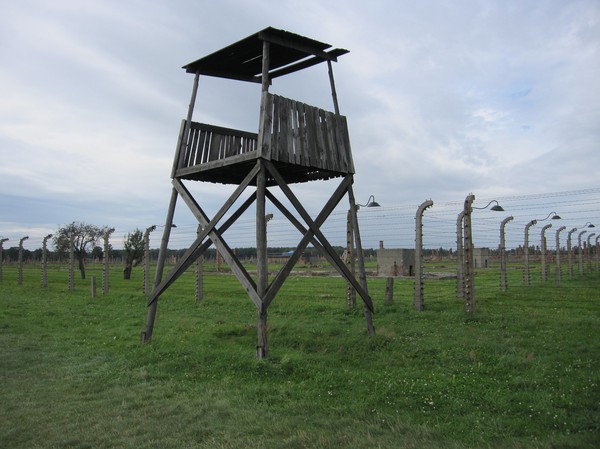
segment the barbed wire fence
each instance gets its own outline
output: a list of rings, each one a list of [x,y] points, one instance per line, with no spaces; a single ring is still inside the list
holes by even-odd
[[[505,245],[507,256],[507,287],[523,285],[525,226],[533,220],[538,222],[529,229],[528,237],[532,264],[531,280],[537,285],[554,288],[561,276],[556,276],[556,232],[561,226],[566,228],[559,237],[561,268],[560,274],[567,280],[571,275],[598,273],[598,235],[594,224],[600,225],[600,188],[573,191],[486,198],[475,197],[473,207],[480,208],[495,199],[505,210],[501,212],[485,209],[474,209],[471,215],[473,247],[487,249],[475,260],[477,269],[487,268],[498,272],[497,282],[476,287],[497,291],[501,288],[499,251],[501,223],[509,216],[514,217],[505,225]],[[457,243],[459,239],[457,224],[458,215],[463,211],[464,199],[437,203],[432,197],[433,205],[424,212],[422,220],[422,246],[424,250],[423,292],[425,304],[429,301],[456,301],[461,299],[458,272]],[[390,248],[415,249],[415,212],[425,198],[415,200],[414,204],[387,205],[359,209],[359,225],[364,249]],[[273,211],[273,216],[268,225],[268,245],[273,248],[293,248],[302,237],[285,218]],[[255,231],[255,218],[251,212],[223,235],[230,246],[241,248],[253,246]],[[32,251],[42,248],[48,230],[28,231],[28,239],[0,229],[0,253],[21,243],[22,248]],[[334,246],[345,247],[347,238],[347,209],[340,205],[331,215],[322,229]],[[198,225],[191,221],[178,223],[171,233],[170,249],[187,248],[196,237]],[[134,229],[116,229],[112,233],[110,241],[113,248],[122,248],[124,237]],[[0,281],[7,279],[7,266],[22,263],[42,264],[42,260],[4,261],[0,265]],[[148,244],[151,249],[159,246],[162,225],[149,236]],[[539,266],[543,256],[547,265],[544,280]],[[413,283],[412,279],[404,279],[402,285],[405,290]],[[545,231],[546,243],[542,244],[542,228],[551,224]],[[566,233],[573,229],[578,229],[569,240]],[[153,224],[141,223],[139,227],[142,231]],[[369,259],[372,265],[376,263],[376,255]],[[413,298],[411,293],[402,293],[403,297]],[[569,245],[572,252],[569,260],[567,249]],[[547,254],[541,255],[541,249],[545,246]],[[584,230],[580,244],[577,237]],[[552,220],[553,215],[559,215],[560,219]]]

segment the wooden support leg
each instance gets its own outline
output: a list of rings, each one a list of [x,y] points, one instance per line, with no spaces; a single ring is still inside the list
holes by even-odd
[[[259,360],[268,357],[268,342],[267,338],[268,334],[267,321],[267,308],[268,307],[264,306],[260,308],[259,307],[257,316],[258,320],[258,339],[256,352],[256,356]]]
[[[388,277],[386,282],[385,297],[385,303],[390,304],[393,302],[394,278],[392,277]]]
[[[368,291],[366,277],[366,272],[364,262],[364,257],[358,223],[357,211],[356,207],[355,198],[353,192],[352,185],[348,185],[348,193],[350,208],[352,224],[355,240],[355,246],[357,255],[358,267],[361,285],[366,294],[368,295]],[[375,329],[372,317],[372,311],[365,302],[364,313],[367,326],[368,335],[375,335]]]
[[[258,338],[256,355],[259,360],[268,356],[267,329],[267,309],[268,305],[265,301],[265,295],[267,290],[268,284],[267,246],[266,223],[266,168],[261,164],[261,168],[257,176],[256,221],[257,266],[257,293],[261,301],[258,311],[258,322],[257,326]]]
[[[177,190],[173,188],[164,228],[157,264],[154,284],[155,288],[161,283],[167,252],[169,238],[178,195]],[[141,339],[143,343],[149,342],[151,340],[156,314],[158,298],[149,305],[146,326],[146,330],[141,333]]]

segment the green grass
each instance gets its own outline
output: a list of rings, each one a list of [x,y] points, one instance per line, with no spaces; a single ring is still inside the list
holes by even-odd
[[[361,306],[352,311],[345,307],[345,285],[338,277],[291,277],[269,309],[269,359],[255,360],[256,331],[255,308],[233,276],[210,273],[205,274],[205,300],[196,305],[192,274],[183,275],[160,299],[153,341],[143,346],[138,338],[145,325],[146,310],[139,269],[129,282],[120,280],[118,269],[111,273],[111,293],[102,296],[100,268],[91,271],[98,279],[98,298],[90,298],[89,281],[76,280],[76,291],[67,291],[67,271],[52,269],[47,290],[39,288],[39,269],[27,268],[23,287],[17,287],[14,267],[6,266],[0,288],[0,447],[15,448],[480,448],[596,448],[600,440],[600,297],[600,276],[596,273],[564,281],[555,289],[553,277],[543,285],[534,270],[531,287],[523,287],[521,271],[509,272],[509,292],[500,292],[497,271],[481,270],[476,279],[477,314],[466,317],[452,280],[427,281],[425,287],[426,312],[412,311],[413,291],[410,279],[396,282],[394,304],[383,304],[385,279],[370,279],[369,287],[375,302],[376,337],[367,337]]]

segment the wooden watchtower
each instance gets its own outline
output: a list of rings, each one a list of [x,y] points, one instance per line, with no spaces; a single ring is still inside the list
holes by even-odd
[[[373,306],[367,287],[354,196],[352,187],[354,170],[346,119],[339,111],[331,63],[349,51],[342,49],[332,49],[330,45],[289,32],[272,28],[267,28],[183,67],[186,71],[195,75],[187,118],[182,121],[171,175],[173,188],[162,239],[153,290],[149,297],[146,329],[142,334],[143,342],[151,339],[159,296],[214,243],[256,306],[258,318],[257,358],[267,356],[267,309],[309,243],[317,248],[359,294],[364,302],[368,333],[373,334],[372,316]],[[200,75],[257,83],[262,87],[258,133],[237,130],[193,122],[192,117]],[[274,79],[325,62],[327,63],[334,113],[270,93],[268,88]],[[299,232],[301,239],[289,260],[269,283],[267,267],[267,243],[265,206],[268,199],[292,224]],[[358,257],[360,283],[330,245],[320,228],[344,196],[348,196],[350,215]],[[163,271],[173,218],[178,197],[182,199],[197,219],[201,228],[196,239],[176,265],[163,279]],[[256,213],[257,274],[254,279],[242,265],[222,235],[255,202]],[[340,177],[339,184],[316,218],[312,219],[289,186],[293,184],[326,180]],[[238,185],[230,197],[211,219],[185,186],[184,181],[207,182]],[[291,213],[268,189],[277,185],[298,214]],[[237,209],[231,210],[247,189],[252,193]]]

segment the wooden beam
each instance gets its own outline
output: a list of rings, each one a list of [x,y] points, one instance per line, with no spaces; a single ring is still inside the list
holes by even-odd
[[[258,307],[261,303],[261,299],[257,294],[257,290],[256,285],[233,251],[222,237],[222,233],[220,229],[209,232],[209,237],[214,243],[219,245],[223,257],[249,295],[251,299]],[[207,216],[183,184],[179,181],[174,180],[174,184],[181,197],[202,226],[205,226],[210,222]],[[243,213],[255,200],[257,194],[253,194],[228,220],[232,222],[238,219]]]
[[[271,192],[267,190],[267,196],[269,199],[297,229],[303,235],[308,231],[302,224]],[[328,261],[333,267],[337,269],[337,268],[334,262],[330,257],[321,244],[317,239],[313,237],[310,242]],[[344,275],[340,271],[340,275]]]
[[[250,172],[243,181],[236,189],[210,222],[204,228],[198,237],[186,252],[180,262],[172,270],[169,274],[168,278],[163,281],[160,285],[156,286],[151,296],[148,301],[148,305],[154,303],[160,294],[182,274],[181,269],[187,264],[186,270],[192,262],[188,260],[199,247],[206,236],[213,230],[215,226],[222,218],[241,194],[254,178],[259,170],[258,163]],[[173,180],[175,183],[177,180]]]
[[[258,33],[259,39],[280,46],[293,49],[307,54],[308,55],[314,55],[319,57],[324,60],[330,60],[337,61],[336,55],[330,55],[325,51],[306,44],[295,41],[281,36],[275,35],[266,31],[262,31]],[[329,47],[331,45],[325,44]]]
[[[309,232],[281,202],[269,192],[268,196],[271,201],[284,215],[298,230],[302,235],[306,235]],[[346,278],[345,273],[340,269],[335,261],[316,238],[313,237],[309,240],[315,247],[339,273],[342,277]],[[269,293],[268,297],[275,296],[281,285],[278,286],[274,285],[275,281],[273,281],[269,288]],[[297,262],[297,258],[293,264],[289,264],[290,271]],[[280,282],[282,284],[287,279],[288,273]]]
[[[320,57],[315,56],[310,58],[309,58],[287,66],[274,70],[270,72],[270,78],[272,79],[292,73],[303,69],[308,68],[321,63],[326,60]],[[335,49],[325,53],[332,56],[335,58],[327,59],[328,62],[333,61],[337,61],[337,57],[348,53],[348,50],[342,49]]]
[[[161,283],[163,274],[169,238],[176,206],[178,194],[176,190],[173,188],[169,205],[161,242],[154,281],[154,289]],[[153,302],[148,304],[149,305],[146,323],[146,330],[141,333],[142,342],[146,342],[151,341],[157,308],[157,296]]]
[[[283,192],[301,216],[309,228],[301,243],[307,245],[309,240],[314,235],[320,242],[335,263],[338,269],[342,271],[347,279],[359,293],[361,297],[369,309],[373,312],[373,306],[372,301],[368,294],[352,275],[326,238],[319,229],[322,224],[331,212],[337,205],[353,181],[353,175],[347,175],[330,198],[314,222],[310,216],[303,207],[300,202],[289,188],[282,177],[271,162],[265,160],[265,165],[278,184]],[[266,298],[272,299],[270,289]],[[289,262],[284,268],[288,266]]]
[[[366,273],[364,263],[364,255],[362,249],[362,244],[359,229],[357,211],[352,185],[350,185],[348,189],[350,212],[355,240],[355,245],[358,262],[359,273],[362,290],[357,290],[365,304],[364,314],[367,325],[367,330],[370,335],[375,335],[375,330],[372,318],[373,306],[367,300],[366,302],[364,294],[370,300],[366,278]],[[353,174],[348,176],[353,178]]]

